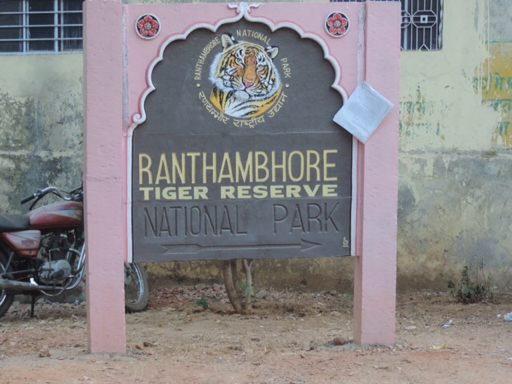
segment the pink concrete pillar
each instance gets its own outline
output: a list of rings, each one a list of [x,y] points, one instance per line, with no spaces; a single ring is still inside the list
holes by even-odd
[[[124,271],[123,267],[126,255],[124,194],[125,166],[123,160],[125,156],[122,119],[123,99],[123,28],[122,5],[119,0],[85,0],[84,5],[84,41],[85,159],[84,181],[85,193],[85,221],[87,258],[87,309],[89,349],[92,353],[107,352],[126,353],[126,343],[124,297]]]
[[[368,2],[365,29],[365,80],[393,103],[394,107],[378,129],[365,145],[359,145],[358,160],[358,194],[356,256],[354,318],[354,340],[360,344],[390,344],[395,342],[397,234],[398,169],[399,99],[400,53],[400,3],[378,2]],[[389,28],[390,22],[396,28]]]

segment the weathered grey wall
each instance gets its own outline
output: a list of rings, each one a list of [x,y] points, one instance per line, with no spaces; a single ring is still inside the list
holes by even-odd
[[[467,263],[477,266],[481,261],[485,263],[487,272],[492,272],[494,282],[504,289],[511,284],[511,256],[512,242],[510,236],[512,208],[508,201],[508,197],[512,175],[511,157],[494,153],[465,152],[467,153],[421,153],[402,156],[400,163],[401,180],[400,185],[399,216],[399,285],[400,289],[429,288],[445,288],[445,281],[439,277],[439,271],[447,271],[453,273]]]
[[[22,198],[47,185],[55,185],[68,189],[81,184],[82,149],[81,145],[83,105],[82,98],[82,54],[73,55],[16,55],[0,56],[0,65],[1,70],[0,81],[0,208],[3,212],[13,213],[27,211],[19,204]]]

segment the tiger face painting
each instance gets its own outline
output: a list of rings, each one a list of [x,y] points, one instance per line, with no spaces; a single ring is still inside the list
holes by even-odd
[[[223,34],[221,38],[223,51],[216,56],[210,68],[210,79],[214,86],[210,98],[213,105],[226,115],[237,118],[251,118],[262,114],[272,107],[281,94],[282,86],[279,75],[273,61],[278,53],[278,47],[273,46],[264,48],[260,45],[248,42],[238,42],[230,34]]]

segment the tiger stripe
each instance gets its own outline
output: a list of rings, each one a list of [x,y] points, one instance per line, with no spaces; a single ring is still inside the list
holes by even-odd
[[[230,34],[222,34],[222,40],[223,52],[217,54],[210,69],[210,79],[214,85],[210,97],[212,104],[226,115],[239,118],[251,118],[263,114],[273,106],[282,92],[282,86],[278,72],[272,60],[277,56],[278,48],[274,46],[265,48],[257,44],[246,42],[238,42]]]

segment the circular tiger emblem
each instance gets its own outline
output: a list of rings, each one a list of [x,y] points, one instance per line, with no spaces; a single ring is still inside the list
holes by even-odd
[[[278,71],[273,62],[278,54],[278,46],[269,46],[265,48],[260,45],[250,42],[236,41],[234,37],[229,34],[222,34],[221,39],[223,51],[217,54],[210,68],[210,79],[213,85],[213,89],[210,96],[210,100],[214,106],[227,116],[238,118],[251,118],[263,114],[273,106],[281,94],[282,86]]]

